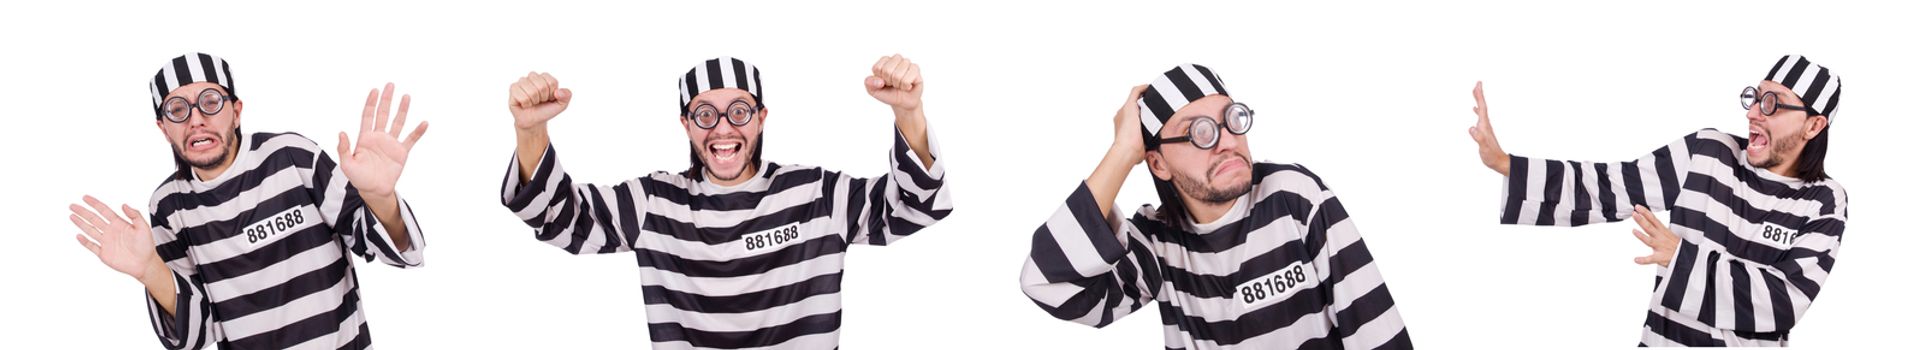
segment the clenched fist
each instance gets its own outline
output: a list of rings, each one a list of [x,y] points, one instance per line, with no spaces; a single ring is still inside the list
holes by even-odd
[[[521,78],[509,87],[509,108],[515,119],[515,126],[519,129],[529,129],[542,126],[566,109],[573,95],[569,89],[559,88],[558,81],[551,74],[531,72],[526,76]]]

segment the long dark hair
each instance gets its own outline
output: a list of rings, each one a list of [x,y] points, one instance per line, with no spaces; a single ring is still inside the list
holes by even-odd
[[[1827,124],[1814,138],[1808,140],[1794,165],[1796,176],[1799,180],[1810,182],[1821,181],[1829,178],[1824,168],[1824,163],[1827,152],[1828,136],[1830,128]]]

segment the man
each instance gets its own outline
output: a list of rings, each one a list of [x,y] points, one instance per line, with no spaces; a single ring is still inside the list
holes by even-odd
[[[866,81],[869,94],[894,110],[896,134],[888,160],[892,172],[877,178],[860,178],[811,166],[781,165],[761,160],[762,131],[770,115],[758,69],[743,61],[723,56],[696,66],[678,80],[680,124],[688,134],[692,168],[680,173],[661,172],[611,185],[576,184],[562,168],[545,125],[571,103],[572,93],[547,74],[531,73],[510,86],[509,110],[514,114],[518,146],[503,183],[502,203],[534,229],[536,238],[573,254],[632,252],[638,259],[651,339],[655,348],[745,348],[826,349],[838,347],[843,252],[851,244],[887,245],[938,221],[952,212],[943,169],[927,131],[921,100],[924,85],[917,65],[898,55],[880,58]]]
[[[1504,153],[1491,128],[1480,82],[1474,91],[1478,121],[1468,132],[1478,145],[1483,164],[1506,177],[1501,223],[1570,227],[1632,218],[1639,226],[1632,234],[1654,251],[1634,262],[1659,266],[1640,346],[1785,346],[1790,329],[1811,303],[1833,266],[1847,216],[1846,190],[1824,171],[1829,124],[1839,104],[1841,81],[1826,69],[1798,55],[1783,56],[1756,87],[1745,87],[1741,96],[1749,128],[1748,138],[1706,128],[1629,162],[1581,162],[1522,157]],[[1654,212],[1669,210],[1668,227]]]
[[[325,154],[315,142],[295,133],[241,133],[242,105],[226,60],[196,52],[175,58],[149,81],[157,126],[172,147],[177,169],[153,193],[147,218],[127,204],[119,208],[124,217],[91,196],[83,197],[87,207],[71,205],[73,223],[82,230],[77,241],[108,266],[143,283],[149,296],[149,315],[159,339],[168,349],[195,349],[216,343],[220,349],[369,348],[369,333],[361,311],[358,283],[347,253],[403,268],[421,266],[424,241],[410,208],[394,191],[412,146],[427,130],[423,122],[405,139],[399,139],[411,98],[404,95],[390,126],[388,119],[393,84],[368,94],[357,143],[350,150],[347,133],[340,133],[339,164]]]
[[[1252,163],[1245,135],[1253,122],[1253,110],[1231,99],[1220,78],[1202,65],[1181,65],[1165,73],[1150,85],[1136,87],[1116,117],[1116,140],[1096,169],[1034,234],[1032,249],[1021,276],[1024,292],[1041,308],[1058,318],[1101,328],[1155,300],[1161,308],[1166,348],[1409,348],[1412,344],[1378,268],[1343,206],[1321,179],[1299,164]],[[1145,205],[1126,221],[1114,201],[1131,168],[1145,162],[1154,176],[1161,207]]]

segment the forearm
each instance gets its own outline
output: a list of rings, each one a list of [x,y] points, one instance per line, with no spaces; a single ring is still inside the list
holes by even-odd
[[[923,110],[919,107],[911,109],[894,109],[897,129],[902,133],[910,147],[925,167],[931,166],[934,160],[928,141],[926,120]],[[530,169],[528,163],[524,160],[523,167],[524,175]],[[545,147],[545,133],[543,139]],[[534,151],[541,152],[541,148]]]
[[[403,252],[410,250],[411,244],[410,235],[401,213],[398,197],[390,194],[383,196],[366,196],[362,198],[364,203],[387,232],[391,241],[397,249]]]
[[[1124,153],[1129,151],[1112,147],[1089,177],[1085,181],[1104,217],[1111,217],[1117,214],[1111,212],[1115,205],[1115,198],[1129,173],[1136,164],[1136,160],[1141,155],[1132,155]]]
[[[516,128],[518,165],[520,180],[524,183],[530,180],[537,169],[550,141],[545,124],[527,128]],[[912,140],[922,140],[926,148],[926,139],[924,134],[919,132],[912,135]],[[917,148],[917,152],[922,152],[925,148]],[[917,118],[919,124],[919,111]]]
[[[175,314],[177,306],[177,292],[174,274],[159,257],[155,256],[150,264],[149,270],[138,280],[143,284],[150,295],[170,317]]]

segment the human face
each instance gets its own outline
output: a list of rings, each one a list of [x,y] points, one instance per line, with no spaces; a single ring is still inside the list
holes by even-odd
[[[1822,116],[1814,117],[1804,110],[1778,107],[1771,115],[1763,115],[1764,105],[1749,105],[1746,114],[1749,136],[1745,151],[1749,165],[1786,174],[1801,154],[1805,144],[1826,126],[1828,119]],[[1792,90],[1774,81],[1762,80],[1757,87],[1759,94],[1770,93],[1777,96],[1778,103],[1794,106],[1803,106],[1801,100]]]
[[[184,111],[170,111],[168,106],[163,106],[163,113],[181,113],[187,117],[183,122],[175,122],[164,116],[155,122],[173,149],[174,154],[184,161],[198,173],[217,174],[232,162],[239,141],[235,131],[239,121],[242,104],[239,100],[226,101],[229,105],[210,116],[191,105],[200,100],[202,92],[210,88],[222,95],[230,94],[225,89],[216,84],[205,82],[196,82],[174,89],[164,99],[183,98],[189,102]]]
[[[767,115],[767,109],[756,109],[753,118],[743,125],[736,125],[723,118],[711,128],[703,129],[687,116],[680,118],[688,135],[690,142],[703,164],[704,172],[714,182],[725,185],[737,184],[747,180],[745,174],[752,174],[758,165],[751,162],[755,157],[754,151],[762,131],[762,125]],[[741,102],[755,104],[753,97],[744,90],[733,88],[708,90],[695,96],[688,106],[691,113],[705,105],[712,106],[725,113],[731,105]]]
[[[1151,169],[1158,177],[1171,180],[1183,196],[1202,203],[1215,204],[1228,203],[1251,191],[1252,163],[1245,135],[1221,132],[1213,148],[1202,149],[1188,142],[1166,143],[1149,152],[1148,160]],[[1205,97],[1188,104],[1176,112],[1169,123],[1165,124],[1158,136],[1165,139],[1186,136],[1192,125],[1205,120],[1221,125],[1225,123],[1223,112],[1233,101],[1225,95],[1218,94]]]

